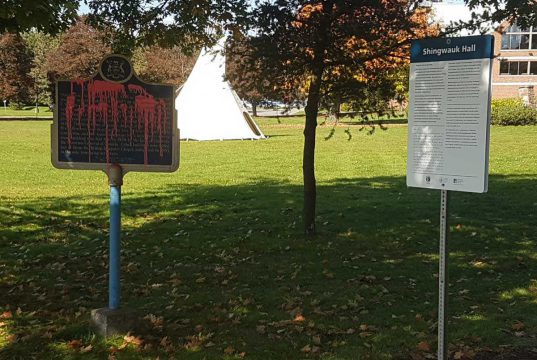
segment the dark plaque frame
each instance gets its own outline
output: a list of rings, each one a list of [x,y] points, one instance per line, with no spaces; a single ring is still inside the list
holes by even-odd
[[[175,109],[175,89],[172,85],[147,83],[137,77],[129,60],[121,55],[112,54],[105,57],[100,63],[98,73],[88,80],[57,80],[56,85],[54,119],[51,129],[51,149],[53,166],[60,169],[107,170],[113,165],[120,165],[124,174],[129,171],[152,172],[175,172],[179,166],[179,131],[177,127],[177,113]]]

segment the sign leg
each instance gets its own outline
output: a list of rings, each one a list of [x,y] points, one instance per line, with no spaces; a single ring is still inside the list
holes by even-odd
[[[448,287],[448,248],[447,244],[449,228],[448,227],[448,206],[449,194],[448,190],[441,190],[440,232],[439,253],[439,293],[438,316],[438,360],[447,360],[447,336],[446,332],[447,322],[447,309]]]
[[[110,238],[109,261],[109,307],[111,310],[115,310],[119,308],[120,298],[120,241],[121,219],[121,185],[110,185]]]

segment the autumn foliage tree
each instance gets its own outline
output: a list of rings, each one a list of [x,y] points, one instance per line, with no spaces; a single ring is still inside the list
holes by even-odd
[[[405,55],[411,39],[428,36],[427,14],[415,2],[403,0],[370,1],[366,0],[330,0],[316,1],[292,0],[288,1],[263,1],[252,14],[257,19],[255,29],[246,36],[234,36],[234,41],[247,44],[236,48],[247,49],[240,54],[252,70],[261,71],[261,77],[270,80],[273,87],[285,101],[292,101],[296,88],[302,88],[307,97],[304,136],[303,167],[304,191],[304,230],[306,234],[315,234],[316,182],[314,169],[315,159],[315,140],[318,114],[321,98],[331,96],[346,100],[351,100],[375,91],[382,98],[388,98],[393,95],[388,84],[390,80],[389,73],[407,60]]]
[[[32,56],[25,42],[19,34],[5,33],[0,36],[0,100],[6,100],[10,101],[11,105],[15,107],[19,107],[23,104],[28,102],[30,94],[30,90],[33,84],[33,80],[30,75],[30,71],[32,67]]]
[[[56,78],[88,78],[93,75],[103,57],[111,52],[111,46],[105,42],[104,33],[87,24],[84,18],[81,18],[64,33],[60,36],[59,45],[55,51],[50,52],[47,58],[47,71]]]
[[[147,47],[139,48],[134,51],[133,58],[133,64],[136,72],[143,80],[148,82],[167,83],[179,86],[185,82],[195,63],[196,59],[196,55],[185,55],[180,47],[165,48],[154,45]]]

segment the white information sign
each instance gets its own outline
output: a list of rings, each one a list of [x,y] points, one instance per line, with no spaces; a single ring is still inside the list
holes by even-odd
[[[488,166],[490,119],[491,72],[493,52],[493,35],[430,39],[414,41],[411,48],[410,93],[408,137],[407,186],[414,187],[482,193],[487,191],[488,183]]]

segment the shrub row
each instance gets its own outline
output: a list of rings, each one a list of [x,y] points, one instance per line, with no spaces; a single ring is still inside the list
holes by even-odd
[[[495,125],[537,125],[537,109],[524,104],[521,99],[513,98],[507,99],[498,99],[492,100],[491,113],[491,122]]]

